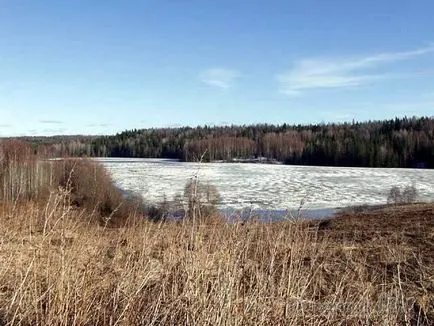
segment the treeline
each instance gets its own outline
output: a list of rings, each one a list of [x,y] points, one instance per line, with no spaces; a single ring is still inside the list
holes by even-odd
[[[195,127],[129,130],[112,136],[67,139],[49,144],[53,155],[113,157],[162,158],[171,158],[186,161],[195,161],[203,155],[205,161],[248,159],[262,157],[289,164],[312,165],[383,167],[417,167],[434,168],[434,117],[410,118],[405,117],[390,120],[333,124],[297,125],[274,125],[264,124],[236,126],[205,126]]]

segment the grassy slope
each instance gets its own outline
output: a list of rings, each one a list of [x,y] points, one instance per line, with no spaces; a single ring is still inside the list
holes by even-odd
[[[63,193],[50,198],[45,207],[30,203],[20,206],[2,205],[0,212],[0,324],[47,325],[329,325],[395,325],[399,324],[430,325],[434,322],[434,205],[420,205],[357,215],[343,215],[333,220],[316,223],[262,223],[229,224],[216,220],[200,224],[180,223],[154,224],[133,219],[128,227],[105,228],[90,222],[86,213],[65,205]]]

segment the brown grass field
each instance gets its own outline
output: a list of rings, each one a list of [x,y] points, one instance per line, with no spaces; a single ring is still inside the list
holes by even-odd
[[[119,213],[116,195],[105,195],[94,200],[71,188],[45,186],[50,191],[36,197],[28,195],[21,198],[18,191],[14,201],[12,192],[5,191],[14,183],[19,190],[28,186],[17,171],[14,165],[4,163],[0,180],[4,194],[0,206],[0,325],[342,325],[434,325],[434,204],[422,204],[381,209],[367,213],[348,213],[329,220],[306,222],[301,221],[228,223],[217,217],[211,217],[196,221],[152,223],[140,216],[131,208]],[[89,175],[95,180],[106,175],[91,169]],[[83,184],[92,189],[87,180],[75,184],[76,189]]]
[[[45,207],[30,203],[16,207],[3,206],[0,212],[0,324],[5,325],[432,325],[434,320],[434,205],[426,205],[401,208],[396,211],[378,212],[357,216],[343,216],[329,222],[311,223],[296,222],[228,224],[216,219],[194,225],[190,222],[157,224],[134,219],[125,227],[109,228],[96,224],[83,213],[65,204],[64,195],[59,194],[52,197]]]

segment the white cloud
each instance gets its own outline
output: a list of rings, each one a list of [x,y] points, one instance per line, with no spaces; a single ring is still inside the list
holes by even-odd
[[[297,96],[308,90],[319,89],[344,88],[355,87],[383,79],[389,78],[393,78],[393,75],[366,72],[384,64],[392,63],[396,61],[410,59],[425,54],[434,52],[434,46],[431,46],[411,51],[390,53],[385,53],[364,57],[334,60],[304,59],[295,62],[293,68],[289,71],[277,76],[281,92],[291,96]]]
[[[236,70],[221,68],[211,68],[213,69],[208,69],[202,72],[199,76],[200,80],[204,83],[212,86],[224,89],[230,88],[234,86],[234,81],[242,75]]]
[[[39,123],[44,124],[63,124],[64,122],[65,121],[55,120],[39,120]]]

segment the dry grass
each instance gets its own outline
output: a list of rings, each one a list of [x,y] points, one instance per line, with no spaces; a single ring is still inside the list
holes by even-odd
[[[91,223],[88,217],[67,204],[67,193],[57,193],[48,200],[45,207],[29,203],[17,207],[2,205],[0,213],[0,324],[21,325],[404,325],[431,325],[433,321],[433,266],[426,263],[418,248],[406,242],[395,241],[393,236],[381,235],[374,241],[363,242],[336,238],[337,233],[332,230],[325,230],[323,225],[312,225],[300,223],[263,223],[229,224],[215,220],[193,226],[190,222],[157,224],[133,219],[128,227],[106,228]]]

